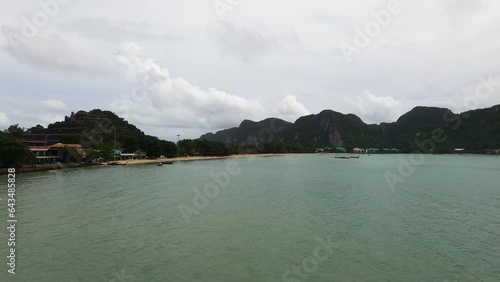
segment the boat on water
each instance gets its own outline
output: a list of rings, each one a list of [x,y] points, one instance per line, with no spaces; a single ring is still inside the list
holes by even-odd
[[[125,165],[129,162],[127,161],[124,163],[116,161],[111,161],[106,163],[108,164],[106,165]]]
[[[173,161],[161,161],[157,163],[157,166],[160,166],[166,164],[172,164],[175,162]]]
[[[359,159],[359,156],[350,156],[349,158]]]
[[[350,157],[346,156],[335,156],[335,158],[340,159],[350,159]]]

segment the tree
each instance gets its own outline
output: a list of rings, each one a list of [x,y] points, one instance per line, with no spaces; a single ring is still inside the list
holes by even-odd
[[[23,144],[9,134],[4,133],[0,132],[0,166],[5,168],[14,167],[19,168],[26,164],[30,164],[34,162],[35,158],[34,154]]]
[[[93,161],[98,159],[102,159],[106,161],[113,160],[114,158],[114,151],[113,144],[107,143],[103,143],[93,148],[89,148],[86,155],[85,156],[84,160],[88,162]]]
[[[81,162],[82,158],[82,156],[78,153],[76,149],[71,147],[65,147],[61,149],[60,155],[63,162],[68,163],[77,163]]]
[[[27,132],[32,133],[41,133],[45,128],[41,125],[39,124],[35,126],[28,129],[27,128]]]
[[[16,138],[19,138],[22,134],[26,133],[25,132],[24,128],[19,127],[19,124],[13,124],[15,125],[11,125],[3,132],[5,132],[11,135]]]

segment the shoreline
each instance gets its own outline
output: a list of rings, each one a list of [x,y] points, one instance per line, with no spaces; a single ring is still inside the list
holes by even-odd
[[[286,156],[284,155],[300,155],[298,154],[243,154],[239,155],[219,156],[197,157],[164,158],[135,160],[121,160],[116,162],[122,164],[127,163],[127,165],[135,165],[156,164],[159,162],[171,162],[169,161],[178,162],[201,161],[218,160],[236,158],[261,157]],[[50,171],[62,169],[69,169],[87,167],[93,166],[94,167],[105,167],[109,166],[106,161],[105,163],[73,163],[57,165],[48,165],[36,167],[16,168],[16,174],[19,174],[39,172]],[[0,169],[0,176],[8,174],[7,168],[3,169]]]
[[[204,161],[230,159],[242,158],[261,157],[293,156],[302,155],[353,155],[362,156],[371,154],[338,153],[272,153],[270,154],[244,154],[224,156],[191,157],[147,159],[137,160],[128,160],[130,161],[122,160],[116,162],[123,164],[127,161],[127,165],[137,165],[156,164],[159,162],[179,162]],[[72,163],[68,164],[63,164],[58,167],[57,165],[23,168],[16,169],[16,174],[50,171],[61,169],[68,169],[86,167],[94,166],[95,167],[104,167],[109,165],[106,163]],[[486,155],[488,154],[436,154],[439,155],[458,155],[462,156],[473,155]],[[0,175],[8,175],[7,168],[3,169],[0,169]],[[370,155],[386,155],[384,154],[372,154]],[[489,156],[497,156],[499,155],[487,155]]]
[[[153,164],[160,162],[171,162],[169,161],[178,162],[201,161],[217,160],[228,159],[238,158],[261,157],[273,157],[277,156],[298,155],[302,154],[296,154],[284,153],[282,154],[242,154],[238,155],[220,156],[196,157],[190,157],[170,158],[166,158],[135,160],[128,161],[127,165]],[[127,162],[122,160],[120,163]]]

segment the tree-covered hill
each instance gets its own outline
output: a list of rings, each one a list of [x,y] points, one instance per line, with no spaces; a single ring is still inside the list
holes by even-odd
[[[203,135],[199,139],[216,140],[234,147],[240,145],[242,142],[263,148],[268,143],[281,143],[282,147],[297,151],[310,151],[317,148],[342,146],[349,149],[357,147],[364,148],[370,147],[377,148],[396,148],[403,152],[419,151],[441,153],[447,153],[452,152],[454,148],[465,148],[471,152],[483,152],[487,149],[495,149],[500,148],[500,104],[491,108],[474,110],[459,114],[456,114],[445,108],[427,107],[418,106],[401,116],[395,123],[367,124],[354,114],[344,114],[329,110],[325,110],[319,113],[301,117],[294,124],[278,119],[273,119],[285,125],[283,130],[275,134],[271,140],[260,137],[258,133],[272,128],[268,119],[258,122],[245,120],[237,127]],[[421,143],[428,139],[432,141],[432,150],[421,149]]]
[[[67,116],[61,121],[50,124],[45,129],[42,125],[37,125],[26,130],[16,125],[11,126],[3,133],[10,139],[1,139],[0,149],[4,146],[12,147],[11,141],[14,140],[25,150],[28,146],[35,147],[45,147],[56,143],[73,144],[81,144],[86,151],[87,159],[104,158],[102,159],[112,159],[114,147],[125,153],[133,153],[139,151],[146,153],[147,157],[154,158],[162,156],[169,157],[175,157],[179,152],[190,155],[196,154],[209,156],[228,155],[228,149],[223,143],[210,141],[198,142],[194,145],[189,142],[182,143],[180,148],[173,142],[161,140],[157,137],[146,134],[134,125],[110,111],[95,109],[88,112],[80,111]],[[18,162],[25,163],[25,161],[21,161],[17,158]],[[183,144],[190,147],[183,148]]]
[[[143,132],[134,125],[127,122],[127,121],[110,111],[105,111],[97,109],[87,112],[83,111],[79,111],[68,116],[66,116],[64,120],[50,124],[45,128],[39,125],[28,129],[22,134],[18,138],[31,145],[50,145],[56,142],[74,144],[78,143],[89,149],[104,149],[107,151],[115,147],[115,135],[116,137],[116,149],[122,149],[126,152],[134,152],[138,150],[143,150],[151,157],[157,157],[161,155],[170,156],[174,156],[177,152],[176,144],[172,142],[161,140],[156,137],[148,135]]]

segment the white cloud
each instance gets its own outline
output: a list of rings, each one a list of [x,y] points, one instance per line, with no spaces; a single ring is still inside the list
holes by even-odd
[[[35,113],[35,109],[40,109],[39,105],[34,104],[32,105],[28,105],[21,110],[15,109],[9,113],[9,117],[16,121],[11,124],[15,124],[19,123],[21,127],[29,128],[38,124],[39,124],[45,127],[49,124],[55,122],[64,120],[64,114],[58,114],[44,108]]]
[[[138,40],[142,41],[149,40],[171,40],[176,39],[179,37],[168,34],[155,34],[150,32],[151,25],[144,21],[140,22],[136,22],[128,20],[122,20],[117,22],[108,20],[102,17],[100,18],[83,18],[75,20],[71,22],[59,25],[61,29],[67,31],[74,31],[83,36],[100,40],[107,42],[117,43],[129,40]]]
[[[111,66],[101,59],[97,57],[93,58],[77,51],[59,34],[53,34],[46,37],[39,35],[35,36],[25,43],[17,45],[10,44],[2,47],[3,50],[6,51],[21,62],[43,67],[50,70],[54,70],[62,72],[71,72],[84,73],[90,75],[99,75],[108,74],[112,72]]]
[[[475,84],[467,86],[455,96],[455,99],[448,103],[451,109],[457,112],[463,112],[472,109],[476,109],[485,108],[500,104],[500,75],[493,75],[489,75],[480,77],[474,81]]]
[[[55,99],[45,99],[40,102],[41,106],[43,106],[45,110],[49,110],[59,112],[65,112],[68,110],[66,106],[63,101]]]
[[[377,96],[369,91],[364,91],[361,95],[357,96],[354,100],[349,100],[362,120],[367,123],[393,122],[397,120],[403,113],[403,106],[401,102],[390,96]]]
[[[63,115],[47,114],[43,114],[39,116],[38,119],[42,124],[46,126],[57,121],[62,121],[64,120],[64,116]]]
[[[9,120],[6,114],[2,112],[0,112],[0,129],[7,128],[9,124]]]
[[[214,88],[202,89],[181,77],[171,77],[168,69],[160,66],[152,59],[143,57],[141,49],[135,43],[127,43],[120,46],[116,51],[116,58],[119,63],[127,67],[127,78],[131,86],[131,92],[116,100],[112,104],[112,109],[128,119],[141,125],[164,127],[220,129],[237,124],[244,119],[250,119],[262,116],[263,108],[259,102],[246,99]]]
[[[247,27],[238,25],[230,21],[224,21],[212,26],[210,33],[210,37],[215,43],[217,49],[222,56],[230,55],[238,58],[246,62],[258,59],[266,54],[283,55],[284,51],[294,50],[302,47],[300,38],[295,32],[289,31],[276,34],[255,26]]]
[[[268,52],[278,44],[271,38],[267,37],[257,30],[238,27],[232,22],[227,21],[219,23],[212,31],[211,35],[215,42],[219,50],[222,55],[233,55],[247,61],[255,58]]]
[[[337,47],[342,41],[352,42],[356,27],[362,27],[373,18],[371,12],[386,8],[388,0],[362,0],[354,2],[335,0],[300,1],[265,0],[245,1],[229,12],[226,23],[219,22],[211,1],[190,0],[184,1],[148,1],[147,5],[139,1],[107,0],[73,1],[51,20],[18,56],[9,52],[0,52],[0,74],[3,92],[16,99],[1,97],[2,112],[6,113],[13,123],[23,122],[27,127],[40,122],[39,117],[46,114],[39,105],[39,96],[64,101],[69,109],[105,108],[114,100],[113,107],[136,121],[175,131],[186,128],[184,135],[214,127],[236,126],[243,118],[258,119],[279,114],[280,101],[288,94],[308,93],[307,110],[316,113],[326,109],[357,114],[368,122],[390,121],[415,106],[446,106],[467,110],[471,107],[463,103],[480,77],[490,74],[500,74],[499,60],[500,38],[500,17],[498,1],[485,0],[403,1],[404,9],[354,61],[349,64]],[[10,1],[8,8],[0,9],[0,18],[4,26],[22,28],[24,15],[30,17],[40,8],[36,1]],[[151,67],[159,73],[158,81],[145,101],[120,96],[129,95],[134,86],[141,85],[142,69]],[[152,60],[137,56],[125,56],[123,63],[116,64],[113,47],[124,40],[138,42]],[[487,99],[481,100],[477,107],[489,107],[500,102],[496,91]],[[130,86],[114,74],[122,72],[125,63]],[[16,116],[10,111],[14,108],[21,108],[34,116]],[[8,44],[7,36],[0,34],[0,47]],[[138,125],[148,133],[154,134],[154,127]],[[366,88],[375,93],[375,97],[362,93]],[[301,114],[291,112],[290,120]],[[213,85],[225,91],[210,90]]]
[[[286,95],[281,101],[278,107],[278,112],[281,118],[293,122],[297,119],[302,116],[308,115],[310,114],[309,110],[306,109],[304,105],[297,101],[296,97],[292,95]]]

